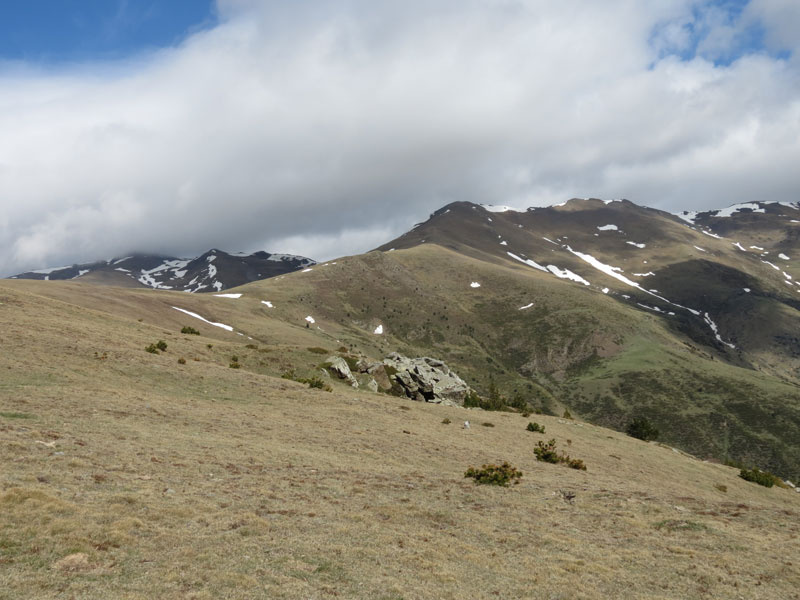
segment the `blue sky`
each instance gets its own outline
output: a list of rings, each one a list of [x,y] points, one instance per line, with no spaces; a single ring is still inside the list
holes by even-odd
[[[176,45],[191,34],[214,25],[216,20],[213,0],[21,0],[3,2],[0,11],[0,59],[50,64],[122,58],[148,50]]]

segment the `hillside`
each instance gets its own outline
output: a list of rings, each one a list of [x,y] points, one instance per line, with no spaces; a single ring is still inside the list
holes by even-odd
[[[576,323],[568,338],[602,347],[608,357],[626,357],[628,335],[655,340],[678,358],[681,340],[648,311],[631,311],[615,299],[520,266],[488,263],[432,245],[341,260],[240,288],[241,298],[86,285],[79,282],[0,281],[4,347],[0,362],[0,598],[406,598],[794,598],[800,585],[798,522],[799,493],[781,487],[765,488],[739,479],[737,469],[692,458],[665,445],[643,442],[585,422],[426,404],[350,388],[331,379],[332,393],[273,376],[290,369],[311,374],[325,357],[317,348],[377,355],[404,343],[442,349],[449,339],[468,373],[486,372],[492,325],[470,333],[466,328],[486,314],[538,326],[536,339],[547,336],[551,324]],[[463,476],[467,467],[506,460],[525,472],[519,485],[508,488],[478,486]],[[585,472],[534,460],[536,441],[549,439],[588,464]],[[543,306],[539,318],[520,310],[529,300]],[[545,425],[546,435],[524,431],[530,419]],[[157,339],[168,343],[162,354],[144,352]],[[586,318],[600,318],[605,326],[584,332]],[[519,348],[526,348],[527,327],[520,327]],[[199,335],[179,334],[182,326],[197,327]],[[447,293],[448,305],[426,314]],[[731,373],[752,371],[728,365]]]
[[[145,287],[164,290],[177,290],[189,292],[218,292],[250,282],[302,269],[314,264],[313,260],[303,257],[284,254],[272,254],[262,251],[251,254],[239,253],[232,254],[213,249],[198,257],[185,259],[158,255],[137,254],[90,263],[36,270],[15,275],[10,279],[61,280],[79,279],[88,283],[129,287]]]

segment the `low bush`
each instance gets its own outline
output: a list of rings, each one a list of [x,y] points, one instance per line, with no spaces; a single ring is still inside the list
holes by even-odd
[[[155,354],[160,354],[156,345],[152,343],[145,347],[145,349],[147,352]]]
[[[553,464],[558,464],[560,463],[577,470],[587,470],[585,463],[580,459],[575,459],[565,454],[559,454],[556,450],[556,440],[552,439],[547,442],[539,441],[534,449],[534,453],[538,461],[547,462]]]
[[[320,347],[308,347],[307,350],[312,353],[317,354],[326,354],[330,353],[324,348]]]
[[[562,418],[572,420],[573,418],[569,410],[567,409],[565,409],[563,413]]]
[[[167,347],[167,343],[163,340],[159,340],[155,345],[157,349],[163,352],[166,351]]]
[[[482,426],[487,427],[495,427],[495,425],[493,423],[489,422],[484,422],[483,421]]]
[[[233,369],[238,369],[242,366],[237,361],[233,361],[229,363],[229,367]]]
[[[771,473],[754,468],[749,470],[743,468],[740,472],[739,476],[747,481],[753,482],[766,487],[770,488],[777,484],[781,483],[781,480],[776,476]]]
[[[186,359],[182,357],[180,357],[177,362],[182,365],[185,365],[186,363]]]
[[[532,432],[536,432],[544,434],[545,432],[545,427],[535,422],[529,422],[526,428],[527,431]]]
[[[629,423],[626,429],[626,433],[630,436],[645,441],[657,440],[659,434],[659,430],[653,426],[647,418],[636,418]]]
[[[444,418],[441,422],[443,424],[451,424],[452,421],[448,418]]]
[[[188,326],[183,326],[180,333],[185,334],[200,335],[200,332],[196,329],[192,327]]]
[[[500,465],[490,464],[485,464],[479,469],[471,467],[465,472],[465,478],[474,478],[477,484],[490,485],[494,485],[508,487],[509,483],[518,484],[523,474],[521,471],[512,466],[508,462],[504,462]]]

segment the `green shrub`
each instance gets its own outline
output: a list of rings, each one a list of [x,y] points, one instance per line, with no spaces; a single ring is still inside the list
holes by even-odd
[[[532,432],[536,432],[544,434],[545,432],[545,427],[535,422],[529,422],[526,428],[527,431]]]
[[[186,359],[182,357],[180,357],[177,362],[182,365],[186,364]]]
[[[233,355],[231,358],[231,362],[237,362],[239,361],[239,357],[237,355]]]
[[[258,345],[250,343],[245,346],[247,349],[258,350]]]
[[[452,421],[448,418],[444,418],[441,422],[443,424],[451,424]]]
[[[484,464],[481,469],[470,467],[465,473],[465,478],[474,478],[477,484],[490,485],[494,485],[506,487],[511,483],[517,484],[524,473],[512,466],[507,462],[503,462],[502,465],[488,464]]]
[[[559,457],[555,449],[556,443],[556,439],[551,439],[546,443],[540,440],[534,449],[534,453],[538,461],[541,461],[555,464],[559,462]]]
[[[487,427],[495,427],[495,425],[493,423],[489,422],[484,422],[483,421],[482,426]]]
[[[241,367],[240,363],[233,361],[229,363],[229,367],[234,369],[238,369]]]
[[[160,340],[155,344],[158,350],[163,351],[161,352],[166,351],[167,347],[167,343],[162,340]]]
[[[568,455],[560,454],[556,451],[556,440],[552,439],[547,442],[539,441],[534,449],[534,453],[537,460],[554,464],[560,463],[577,470],[587,470],[586,466],[582,460],[572,458]]]
[[[565,409],[563,413],[562,418],[572,420],[573,418],[569,410],[567,409]]]
[[[325,348],[319,347],[308,347],[307,350],[312,353],[317,354],[328,354],[328,352]]]
[[[160,354],[156,345],[152,343],[145,347],[145,349],[147,352],[155,354]]]
[[[659,435],[659,430],[653,426],[647,418],[636,418],[629,423],[626,429],[626,433],[630,436],[645,441],[649,441],[657,439]]]
[[[750,481],[769,488],[781,482],[779,478],[771,473],[754,468],[749,470],[743,468],[740,472],[739,476],[747,481]]]
[[[188,326],[184,326],[181,330],[181,334],[186,334],[199,335],[200,333],[198,330],[192,327]]]

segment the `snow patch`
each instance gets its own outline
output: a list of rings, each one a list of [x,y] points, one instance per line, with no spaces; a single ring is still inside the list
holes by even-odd
[[[778,256],[780,259],[785,260],[790,260],[790,257],[782,253],[781,252]]]
[[[315,323],[315,319],[311,316],[310,315],[305,318],[305,319],[309,324],[313,324]]]
[[[269,308],[274,308],[274,305],[269,301],[263,301],[262,299],[261,303],[265,305]]]
[[[504,240],[500,242],[500,245],[506,246],[508,245],[506,241]]]
[[[314,269],[310,268],[306,268],[301,271],[303,273],[310,272]]]
[[[381,335],[384,333],[383,326],[382,324],[376,327],[373,333],[377,335]]]
[[[513,208],[508,206],[496,205],[491,205],[481,204],[480,206],[489,212],[496,213],[501,213],[510,211],[514,212],[518,212]]]
[[[684,211],[676,214],[679,218],[693,225],[695,224],[695,220],[698,214],[697,211]]]
[[[731,244],[734,246],[741,250],[741,251],[746,252],[746,249],[738,242]]]
[[[130,273],[130,270],[123,268],[119,267],[114,269],[117,271],[126,272],[126,273]]]
[[[706,252],[708,251],[700,247],[695,245],[694,248],[702,252]]]
[[[240,293],[228,293],[224,294],[214,294],[215,297],[228,298],[236,299],[241,298],[242,294]]]
[[[709,326],[712,330],[715,335],[716,339],[721,343],[733,349],[737,347],[733,344],[724,341],[719,334],[717,325],[713,321],[710,317],[708,311],[704,315],[704,320]]]
[[[471,282],[470,285],[471,288],[480,288],[481,286],[481,284],[477,282]]]
[[[172,308],[193,317],[203,321],[213,326],[219,327],[232,332],[233,328],[225,324],[221,323],[212,322],[195,313],[189,311],[184,309],[172,306]]]
[[[602,293],[607,294],[609,293],[610,289],[606,287],[602,289]]]
[[[751,289],[749,288],[743,288],[743,289],[746,293],[750,293],[751,291]]]
[[[645,243],[637,243],[630,241],[626,241],[626,245],[627,244],[634,246],[638,248],[643,249],[647,246],[646,245]]]
[[[754,213],[765,213],[765,209],[760,207],[758,203],[743,203],[741,204],[735,204],[724,209],[716,211],[712,211],[708,214],[715,217],[729,217],[742,210],[749,210]]]
[[[752,246],[751,244],[750,248],[753,249],[763,252],[764,250],[764,248],[756,246]]]
[[[704,230],[700,230],[703,234],[707,235],[716,239],[725,239],[720,236],[716,234]]]
[[[529,259],[524,259],[510,252],[507,252],[508,255],[518,261],[545,272],[549,272],[546,268],[533,261]]]
[[[603,226],[598,226],[597,229],[601,231],[618,231],[618,227],[616,225],[612,224],[608,224]]]
[[[560,269],[554,265],[548,265],[547,268],[551,273],[557,277],[564,279],[567,279],[581,283],[588,286],[590,283],[578,275],[572,272],[567,269]]]
[[[533,306],[534,304],[534,302],[532,302],[528,304],[519,308],[518,310],[525,310]]]
[[[642,273],[632,273],[632,275],[642,277],[655,276],[655,273],[651,271],[650,272]]]

